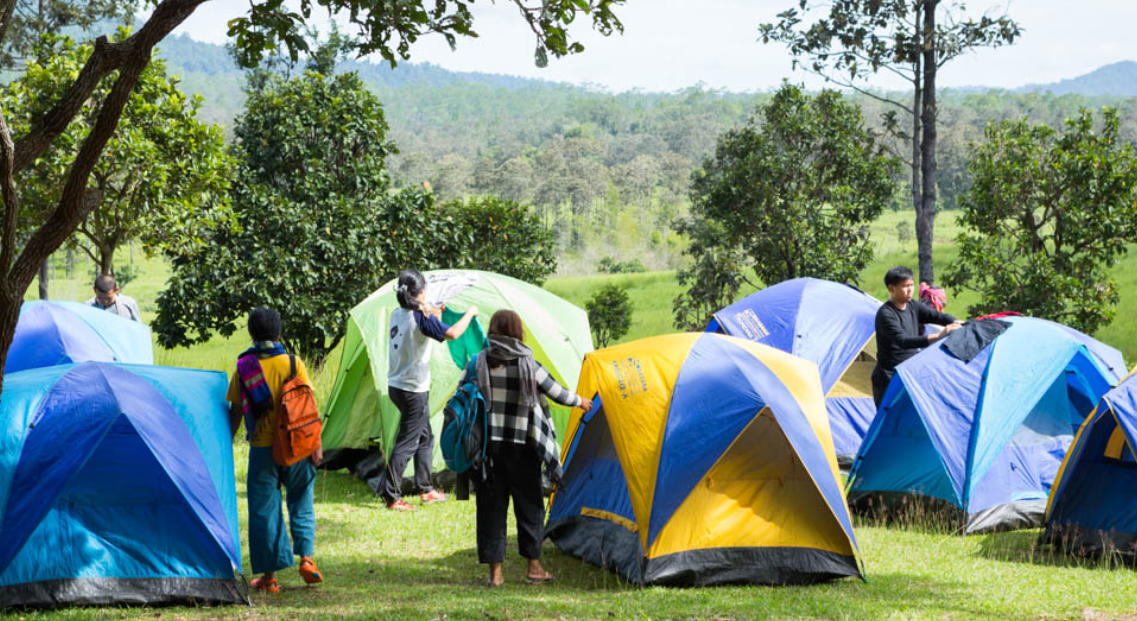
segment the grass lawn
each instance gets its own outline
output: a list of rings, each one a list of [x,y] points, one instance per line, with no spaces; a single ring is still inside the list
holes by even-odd
[[[305,587],[294,570],[281,573],[284,592],[275,596],[254,596],[256,607],[140,609],[93,609],[10,613],[4,619],[428,619],[1048,619],[1137,619],[1137,572],[1102,562],[1056,558],[1036,547],[1037,530],[966,537],[914,528],[890,529],[859,523],[856,532],[868,580],[846,580],[806,587],[727,587],[692,589],[640,588],[622,583],[618,577],[563,554],[547,542],[544,561],[558,580],[536,588],[523,584],[524,569],[511,534],[506,570],[507,587],[494,591],[480,585],[485,573],[476,562],[473,502],[450,501],[406,515],[385,511],[366,486],[342,472],[320,472],[316,492],[318,522],[317,559],[328,580],[318,587]],[[546,288],[580,305],[607,281],[627,284],[636,309],[629,340],[671,331],[671,304],[678,290],[673,272],[551,279]],[[1116,273],[1124,295],[1117,321],[1097,336],[1122,349],[1131,365],[1137,359],[1137,255],[1127,257]],[[248,345],[242,329],[236,336],[188,349],[156,350],[156,363],[230,371],[236,354]],[[864,289],[880,298],[885,295],[880,280],[886,267],[899,263],[915,264],[915,242],[902,246],[896,238],[896,223],[908,214],[888,214],[875,226],[880,256],[865,272]],[[138,261],[141,276],[124,290],[138,299],[146,320],[153,318],[154,299],[166,279],[166,267],[159,261]],[[78,277],[53,282],[53,298],[82,300],[89,296],[90,282]],[[943,243],[937,256],[941,266],[952,259],[953,222],[941,216],[937,236]],[[241,523],[245,533],[244,478],[247,447],[236,444]],[[313,373],[321,396],[329,392],[339,355],[334,353],[326,367]],[[951,296],[948,310],[963,315],[970,298],[965,294]]]
[[[318,587],[306,587],[294,570],[281,572],[282,594],[254,596],[256,607],[69,610],[9,615],[14,619],[315,619],[603,619],[1107,619],[1137,608],[1137,577],[1132,570],[1052,559],[1034,550],[1036,530],[965,538],[942,533],[862,527],[856,529],[868,581],[848,579],[822,585],[791,587],[640,588],[622,583],[616,576],[561,553],[547,542],[543,562],[558,577],[554,583],[536,587],[524,585],[524,563],[518,558],[512,535],[506,565],[507,586],[493,591],[482,586],[483,570],[476,562],[473,502],[448,501],[407,515],[385,511],[363,484],[342,473],[320,473],[317,483],[317,559],[328,580]],[[245,448],[238,446],[238,492],[243,504]],[[1088,617],[1089,608],[1104,616]],[[246,514],[241,506],[242,533]]]

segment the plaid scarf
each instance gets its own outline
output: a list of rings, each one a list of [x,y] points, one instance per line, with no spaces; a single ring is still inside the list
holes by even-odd
[[[247,439],[251,438],[252,431],[255,427],[256,421],[273,407],[273,395],[266,381],[259,360],[286,353],[284,347],[279,343],[264,341],[254,343],[253,347],[238,356],[237,372],[241,388],[242,409],[246,425]]]
[[[500,424],[490,415],[490,438],[516,438],[518,430],[524,429],[524,443],[533,448],[541,459],[551,478],[556,482],[560,480],[562,472],[556,441],[556,432],[550,416],[547,401],[539,391],[537,364],[529,347],[515,339],[495,335],[490,337],[484,355],[479,355],[474,366],[477,386],[492,409],[494,402],[493,388],[487,359],[491,357],[504,363],[517,362],[517,390],[506,390],[507,395],[499,395],[497,400],[508,399],[514,400],[519,406],[517,416],[506,416]]]

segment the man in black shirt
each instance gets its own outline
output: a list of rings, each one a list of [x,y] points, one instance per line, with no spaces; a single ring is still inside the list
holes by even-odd
[[[893,267],[886,273],[885,282],[890,294],[889,300],[882,305],[876,315],[875,322],[877,345],[877,363],[872,375],[874,401],[879,408],[885,392],[897,366],[924,348],[960,327],[960,323],[952,316],[933,309],[912,298],[914,287],[914,274],[908,267]],[[927,336],[923,335],[920,330],[921,324],[935,324],[945,326],[941,332]]]

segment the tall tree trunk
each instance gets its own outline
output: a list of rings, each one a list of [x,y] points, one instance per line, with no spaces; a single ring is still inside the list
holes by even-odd
[[[911,196],[914,212],[917,216],[917,227],[922,204],[922,190],[920,182],[921,158],[921,135],[922,77],[920,73],[920,63],[918,59],[914,66],[915,72],[912,114],[911,157]]]
[[[920,279],[934,284],[933,250],[936,191],[936,158],[935,154],[937,137],[936,116],[936,41],[935,20],[936,6],[940,0],[925,0],[924,7],[922,40],[923,44],[923,88],[921,166],[922,195],[921,208],[917,217],[917,233]]]
[[[113,264],[115,248],[113,247],[104,247],[100,246],[98,249],[98,263],[99,275],[114,275],[114,268]]]
[[[9,350],[12,343],[19,315],[19,310],[22,304],[22,294],[19,299],[5,293],[0,293],[0,389],[2,389],[4,377],[2,372],[6,364]]]
[[[917,216],[916,228],[919,228],[918,216],[921,212],[921,200],[922,192],[920,181],[921,158],[920,154],[921,136],[922,92],[923,77],[921,73],[921,55],[916,55],[913,65],[913,82],[914,90],[912,106],[911,161],[911,195],[914,212]],[[921,23],[922,0],[915,5],[915,23]]]
[[[38,289],[39,299],[44,300],[49,299],[50,265],[51,258],[50,257],[41,264],[38,275]]]

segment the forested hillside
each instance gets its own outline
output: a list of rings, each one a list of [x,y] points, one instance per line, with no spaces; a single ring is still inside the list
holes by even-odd
[[[675,93],[630,92],[615,94],[538,80],[479,73],[454,73],[429,64],[403,63],[393,70],[386,65],[351,61],[341,65],[339,71],[355,71],[381,98],[398,152],[388,163],[396,185],[430,184],[442,198],[489,193],[535,206],[558,236],[561,273],[591,272],[606,255],[618,262],[639,259],[648,269],[676,267],[681,246],[669,224],[686,211],[690,175],[713,150],[717,136],[725,129],[742,124],[769,95],[731,93],[694,87]],[[1084,106],[1095,110],[1107,105],[1120,108],[1124,139],[1137,145],[1137,98],[968,89],[942,92],[938,182],[942,209],[954,209],[958,196],[969,186],[967,146],[989,122],[1028,116],[1033,122],[1057,125]],[[203,118],[229,128],[243,106],[244,77],[222,46],[203,44],[182,36],[165,41],[160,52],[174,74],[182,74],[182,89],[204,96]],[[892,107],[868,96],[854,95],[869,126],[884,135],[882,117]],[[901,173],[895,208],[909,207],[905,173]],[[902,140],[890,137],[901,157],[908,153]]]

